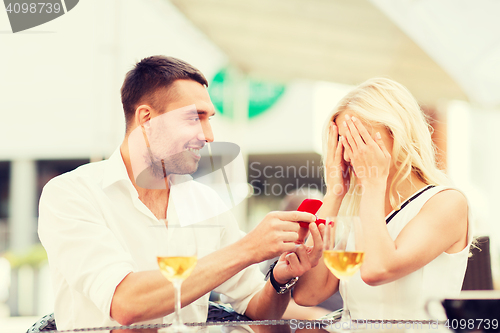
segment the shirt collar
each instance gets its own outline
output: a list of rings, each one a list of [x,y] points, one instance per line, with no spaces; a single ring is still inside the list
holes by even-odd
[[[102,186],[105,188],[117,182],[122,181],[127,181],[132,184],[128,176],[127,170],[124,163],[122,156],[121,157],[120,147],[118,147],[113,153],[108,160],[106,164],[106,168],[105,168]]]
[[[117,182],[122,181],[127,181],[132,185],[124,162],[120,150],[119,146],[113,153],[108,160],[104,174],[102,186],[105,188],[110,186]],[[192,176],[187,174],[183,175],[172,174],[168,178],[170,187],[171,186],[182,183],[188,181],[193,180]]]

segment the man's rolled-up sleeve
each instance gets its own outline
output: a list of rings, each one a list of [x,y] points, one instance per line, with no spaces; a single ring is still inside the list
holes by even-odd
[[[38,228],[40,239],[47,252],[51,270],[55,270],[72,291],[80,293],[92,301],[101,312],[109,316],[112,297],[117,286],[123,279],[127,275],[134,270],[134,262],[107,225],[96,198],[92,196],[91,191],[77,184],[68,184],[69,180],[55,178],[45,186],[40,200]]]

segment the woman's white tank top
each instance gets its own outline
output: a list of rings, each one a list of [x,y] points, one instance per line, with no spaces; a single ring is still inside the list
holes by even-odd
[[[422,268],[410,274],[395,281],[378,286],[370,286],[363,282],[359,271],[349,279],[347,285],[348,305],[353,319],[365,320],[370,319],[429,319],[424,309],[425,304],[428,299],[450,297],[456,296],[460,293],[467,265],[469,250],[472,240],[472,234],[469,216],[468,237],[467,246],[460,252],[451,254],[443,253]],[[398,212],[387,225],[388,231],[394,241],[401,231],[418,213],[426,202],[435,194],[450,187],[436,186],[425,191]]]

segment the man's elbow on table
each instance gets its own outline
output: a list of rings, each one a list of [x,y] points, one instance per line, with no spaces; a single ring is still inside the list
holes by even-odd
[[[130,303],[122,300],[122,296],[115,294],[112,300],[110,312],[111,317],[121,325],[129,326],[137,321],[137,313],[135,313],[133,306],[130,306]]]
[[[124,325],[130,325],[136,322],[140,321],[140,314],[136,303],[130,301],[131,297],[129,293],[131,288],[126,284],[128,278],[130,281],[131,274],[128,274],[118,285],[115,290],[111,303],[110,314],[111,318],[118,322],[119,324]]]

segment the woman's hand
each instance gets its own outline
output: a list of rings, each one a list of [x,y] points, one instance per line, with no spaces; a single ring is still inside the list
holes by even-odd
[[[349,178],[348,167],[343,158],[343,146],[341,142],[339,142],[339,132],[337,127],[333,121],[330,124],[327,145],[328,147],[326,160],[325,162],[326,174],[327,196],[335,196],[343,199],[349,188]]]
[[[391,160],[391,155],[387,150],[381,137],[380,132],[376,133],[373,139],[359,119],[346,115],[343,123],[345,134],[342,138],[342,142],[345,150],[350,159],[356,176],[363,186],[370,185],[386,185],[387,179],[389,172]]]

